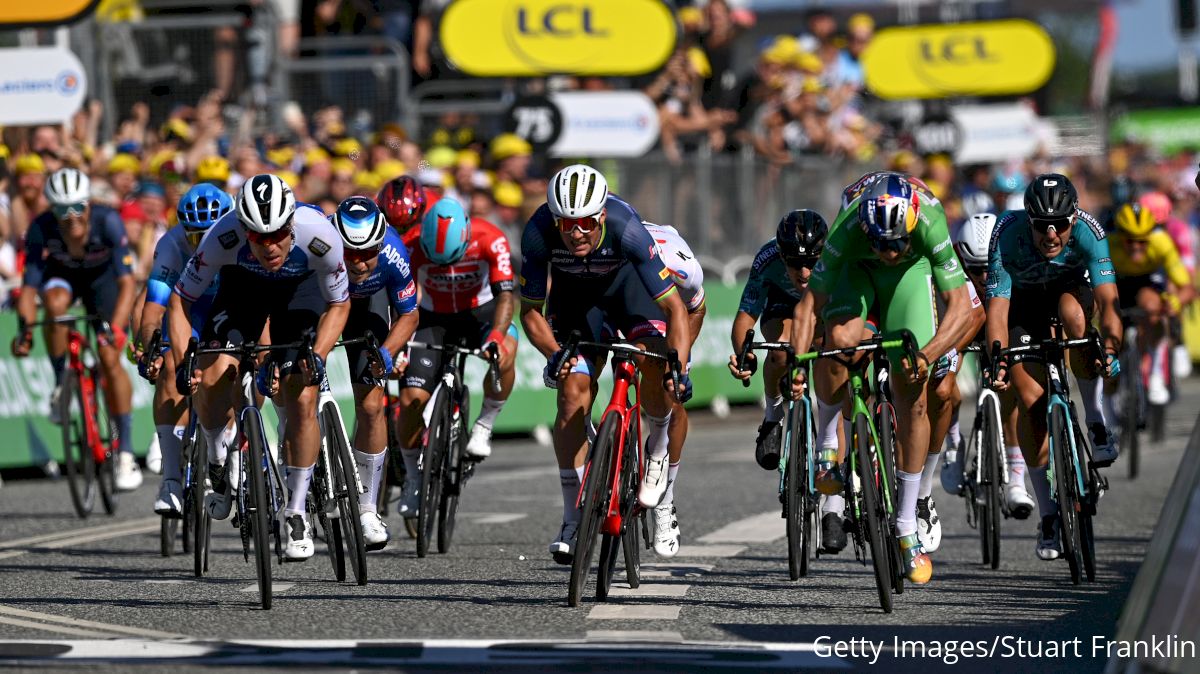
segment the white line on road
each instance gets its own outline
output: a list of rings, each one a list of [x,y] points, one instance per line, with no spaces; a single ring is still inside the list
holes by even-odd
[[[285,591],[295,586],[295,583],[272,583],[272,594],[277,594]],[[256,583],[239,590],[239,592],[247,593],[252,592],[258,593],[259,588],[257,583]]]
[[[136,529],[148,524],[153,524],[157,527],[160,523],[160,518],[156,516],[104,525],[86,527],[7,541],[0,542],[0,549],[6,549],[28,547],[44,547],[44,543],[86,535],[93,535],[105,532],[117,532],[132,528]]]
[[[674,620],[678,619],[681,607],[677,605],[631,605],[599,604],[594,606],[587,616],[587,619],[652,620]]]
[[[683,598],[691,585],[681,584],[653,583],[644,583],[634,590],[625,584],[615,585],[610,589],[610,596],[619,597],[662,597]]]
[[[692,557],[703,558],[724,558],[735,557],[747,548],[743,545],[681,545],[675,558],[688,558]]]
[[[36,622],[0,616],[0,624],[22,627],[49,632],[89,638],[111,638],[114,634],[110,633],[79,629],[70,627],[50,625]]]
[[[464,519],[473,523],[486,525],[491,524],[504,524],[514,522],[528,517],[528,513],[492,513],[470,512],[461,512],[457,515],[460,519]]]
[[[699,537],[697,541],[701,543],[767,543],[781,538],[786,535],[785,522],[777,509],[732,522],[708,534]]]
[[[168,639],[187,638],[186,635],[86,620],[30,611],[0,604],[0,615],[4,615],[75,627],[91,628],[115,634],[138,636],[159,639]]]
[[[587,630],[585,638],[589,641],[612,642],[621,643],[638,642],[661,643],[683,643],[682,633],[671,631],[614,630]]]

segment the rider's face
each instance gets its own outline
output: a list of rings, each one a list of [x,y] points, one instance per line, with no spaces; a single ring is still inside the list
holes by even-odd
[[[1057,224],[1043,227],[1035,225],[1031,227],[1034,242],[1039,251],[1047,258],[1053,258],[1061,252],[1069,240],[1075,220],[1074,215],[1072,217],[1060,220]]]
[[[349,279],[353,282],[360,283],[366,280],[378,265],[378,255],[363,259],[354,259],[347,255],[345,259]]]
[[[273,272],[280,270],[284,264],[292,246],[293,238],[290,228],[285,228],[286,234],[278,237],[272,236],[261,236],[249,238],[249,243],[253,257],[263,266],[266,271]]]
[[[812,267],[800,267],[786,266],[787,276],[796,288],[802,289],[807,287],[812,274]]]
[[[583,232],[584,225],[574,223],[568,220],[559,220],[559,231],[564,244],[574,257],[583,257],[591,253],[600,242],[604,224],[606,220],[606,208],[594,219],[589,218],[586,224],[589,231]]]

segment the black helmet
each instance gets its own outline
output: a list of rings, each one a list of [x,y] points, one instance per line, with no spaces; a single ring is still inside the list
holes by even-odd
[[[1078,195],[1075,188],[1066,176],[1055,173],[1045,173],[1037,176],[1027,187],[1024,197],[1025,212],[1030,218],[1045,220],[1066,219],[1074,214],[1078,204]]]
[[[782,218],[778,225],[775,239],[777,248],[783,261],[790,266],[803,260],[815,260],[821,254],[828,232],[828,225],[822,216],[812,209],[792,210]]]

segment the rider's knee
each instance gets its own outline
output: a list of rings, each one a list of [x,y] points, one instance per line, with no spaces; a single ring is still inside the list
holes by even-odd
[[[44,292],[42,296],[43,307],[45,312],[48,317],[56,317],[64,315],[68,310],[72,301],[72,293],[63,287],[55,287]]]
[[[828,348],[843,348],[857,345],[861,340],[863,329],[860,321],[850,321],[848,322],[830,325],[827,329],[827,344]]]
[[[384,412],[384,399],[378,390],[374,390],[356,401],[356,416],[364,420],[375,420],[382,417]]]

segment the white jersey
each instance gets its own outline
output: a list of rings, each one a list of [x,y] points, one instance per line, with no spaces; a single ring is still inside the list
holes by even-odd
[[[703,271],[693,252],[674,227],[667,225],[661,225],[643,221],[643,224],[655,242],[659,254],[690,313],[697,311],[704,306],[705,297],[703,285]]]
[[[222,267],[235,266],[244,268],[263,278],[275,279],[290,278],[299,279],[313,274],[317,276],[323,296],[328,303],[347,302],[349,284],[343,260],[343,244],[340,235],[318,208],[305,204],[297,204],[293,225],[293,243],[282,267],[276,271],[267,271],[253,255],[236,212],[229,213],[216,223],[206,234],[186,266],[174,289],[181,297],[194,302],[209,288]]]

